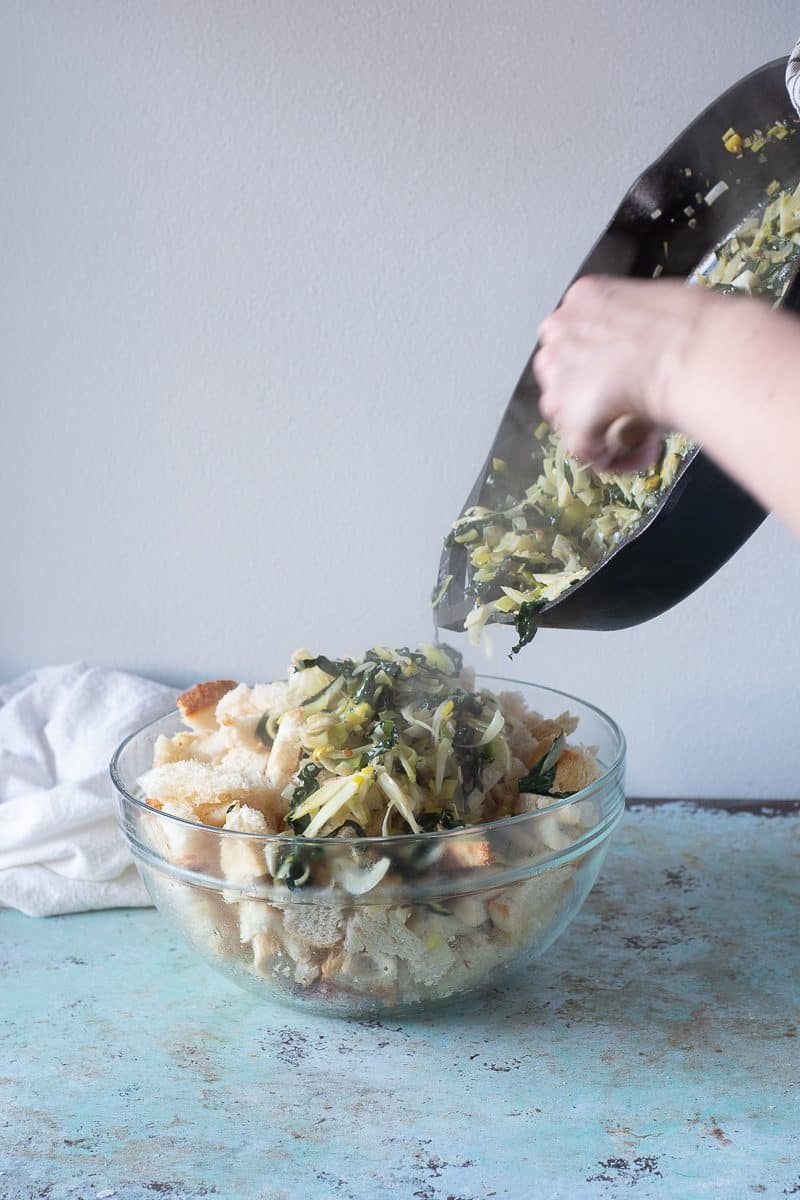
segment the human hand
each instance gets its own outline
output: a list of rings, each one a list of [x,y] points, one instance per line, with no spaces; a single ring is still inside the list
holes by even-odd
[[[561,306],[544,320],[539,331],[540,346],[532,365],[541,390],[540,411],[565,441],[569,452],[601,469],[619,471],[645,469],[658,457],[663,429],[674,427],[675,367],[686,360],[696,330],[707,308],[703,301],[720,299],[687,287],[680,280],[652,281],[590,276],[579,279],[568,291]],[[630,416],[639,445],[632,450],[609,444],[607,434],[615,420]]]

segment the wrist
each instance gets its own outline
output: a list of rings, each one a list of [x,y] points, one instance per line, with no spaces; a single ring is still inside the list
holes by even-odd
[[[656,362],[651,385],[646,391],[648,419],[664,430],[683,430],[687,423],[685,410],[693,379],[697,379],[702,368],[697,359],[713,335],[708,327],[725,315],[719,311],[719,297],[698,288],[686,288],[681,298],[681,304],[661,330],[661,349]]]
[[[718,295],[700,287],[687,288],[681,309],[663,332],[662,349],[656,365],[652,386],[648,391],[648,418],[665,430],[681,430],[692,435],[697,405],[715,394],[716,385],[739,360],[737,349],[741,343],[743,329],[757,336],[762,307],[758,302]]]

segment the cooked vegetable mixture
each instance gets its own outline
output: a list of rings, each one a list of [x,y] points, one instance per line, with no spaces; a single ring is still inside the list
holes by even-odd
[[[658,505],[673,482],[691,445],[681,433],[668,434],[659,460],[649,472],[622,474],[598,472],[567,454],[558,437],[544,421],[533,432],[532,458],[538,473],[521,493],[503,460],[494,459],[486,490],[492,505],[471,507],[454,523],[444,546],[463,545],[469,553],[466,593],[476,598],[464,624],[474,641],[479,641],[483,627],[496,613],[513,614],[519,637],[515,653],[535,635],[537,610],[579,582]],[[800,251],[800,187],[782,189],[776,180],[768,190],[768,198],[696,269],[691,282],[730,293],[743,292],[781,302]],[[445,577],[433,598],[434,607],[444,599],[451,577]],[[710,204],[716,197],[714,188],[705,199]]]
[[[699,267],[693,278],[700,285],[731,293],[741,292],[770,299],[776,307],[782,300],[800,252],[800,184],[794,189],[781,187],[775,180],[768,189],[769,198],[765,206],[763,202]]]
[[[287,681],[252,687],[228,681],[200,685],[178,699],[190,730],[156,742],[153,768],[138,781],[149,803],[171,813],[220,828],[238,822],[243,804],[260,814],[259,832],[316,838],[334,836],[385,836],[446,830],[492,820],[523,810],[521,795],[563,796],[581,788],[597,773],[591,752],[565,744],[577,722],[566,712],[556,722],[527,711],[519,694],[474,691],[474,673],[463,669],[459,652],[441,644],[412,649],[375,647],[359,658],[332,659],[299,651],[293,657]]]
[[[579,580],[637,525],[642,516],[656,505],[662,493],[673,481],[690,444],[682,434],[669,434],[658,462],[649,473],[618,475],[597,471],[567,454],[557,435],[544,422],[535,430],[536,458],[541,461],[540,473],[520,498],[507,493],[496,507],[471,506],[454,525],[444,545],[462,544],[467,547],[471,574],[466,591],[477,599],[464,624],[475,642],[492,613],[515,613],[519,639],[515,652],[530,641],[535,631],[535,614],[540,605],[556,599]],[[496,491],[506,464],[496,459],[488,484]]]

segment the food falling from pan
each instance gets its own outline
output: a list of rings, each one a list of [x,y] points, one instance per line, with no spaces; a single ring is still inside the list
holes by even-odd
[[[464,546],[468,560],[467,595],[475,599],[463,625],[473,642],[480,643],[486,624],[497,614],[511,614],[519,637],[512,651],[516,654],[536,633],[536,614],[543,604],[557,600],[610,554],[660,502],[675,480],[692,444],[678,432],[666,435],[659,460],[646,472],[619,474],[596,470],[566,453],[557,434],[543,420],[531,432],[532,477],[515,480],[503,458],[493,458],[484,497],[489,502],[466,509],[447,534],[444,547]],[[800,259],[800,186],[784,187],[775,179],[761,202],[695,269],[688,282],[725,293],[751,295],[779,306]],[[444,599],[452,577],[443,578],[433,597],[434,608]],[[701,200],[712,205],[728,186],[721,182]],[[726,148],[741,151],[734,131],[728,130]]]

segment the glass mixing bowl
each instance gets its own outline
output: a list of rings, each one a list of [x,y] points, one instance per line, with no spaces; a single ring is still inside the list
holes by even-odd
[[[554,689],[492,677],[478,677],[480,687],[521,692],[528,707],[552,718],[567,710],[580,720],[571,742],[594,746],[603,774],[587,788],[561,800],[543,799],[540,809],[488,823],[441,832],[379,838],[264,836],[202,826],[147,806],[135,781],[152,765],[154,743],[161,733],[171,736],[185,727],[176,711],[145,726],[121,744],[110,763],[121,825],[150,896],[163,915],[210,964],[257,995],[325,1012],[358,1013],[416,1009],[496,983],[504,974],[541,954],[562,934],[582,906],[597,877],[612,833],[624,810],[625,740],[614,721],[594,706]]]

